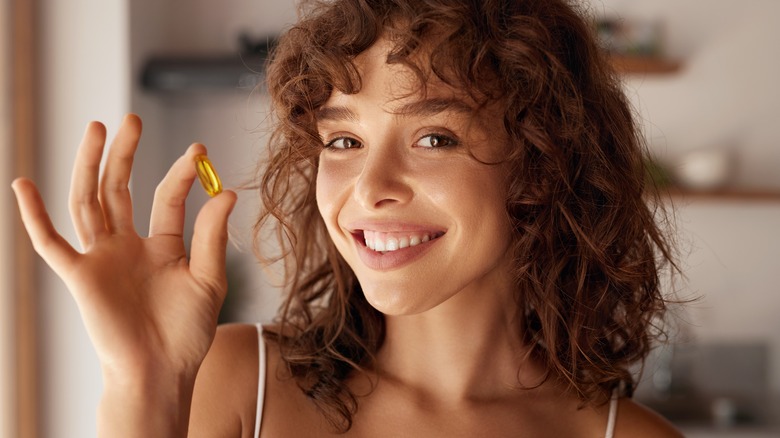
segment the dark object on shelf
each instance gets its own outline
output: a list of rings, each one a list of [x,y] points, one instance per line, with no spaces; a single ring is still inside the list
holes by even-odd
[[[663,52],[662,44],[664,27],[662,22],[651,20],[626,20],[606,17],[596,21],[594,25],[600,46],[607,54],[613,67],[618,73],[627,74],[657,74],[672,73],[680,70],[680,63],[674,60],[667,59]]]
[[[772,424],[774,419],[769,386],[771,366],[769,345],[763,342],[734,342],[736,343],[679,344],[659,356],[643,386],[636,392],[637,399],[671,421],[681,424],[711,425],[723,429],[738,426],[764,426]],[[656,382],[663,382],[660,387]]]
[[[595,27],[598,40],[603,50],[610,54],[649,57],[655,58],[660,56],[662,51],[661,45],[663,29],[662,23],[654,20],[627,20],[605,17],[595,22]]]
[[[202,90],[251,90],[263,82],[266,59],[276,40],[269,38],[264,39],[259,42],[252,40],[243,34],[239,39],[242,47],[241,52],[233,55],[203,56],[162,56],[149,59],[143,69],[141,83],[144,89],[154,91],[176,92]]]
[[[253,69],[248,66],[254,64],[262,64],[256,60],[241,59],[237,54],[235,57],[216,57],[184,58],[163,57],[150,59],[144,68],[142,78],[142,84],[145,89],[153,91],[187,91],[205,89],[252,89],[263,80],[262,68],[258,69]]]

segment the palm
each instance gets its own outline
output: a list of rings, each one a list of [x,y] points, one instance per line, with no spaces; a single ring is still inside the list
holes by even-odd
[[[156,360],[174,357],[192,364],[205,354],[211,334],[209,328],[215,325],[220,302],[217,291],[209,291],[190,274],[180,240],[166,236],[144,239],[134,236],[102,242],[91,251],[85,254],[71,272],[64,276],[69,289],[78,292],[77,299],[88,331],[103,363],[122,364],[153,354]]]
[[[127,188],[133,156],[140,132],[140,124],[137,118],[127,117],[111,149],[99,190],[97,174],[105,132],[99,124],[90,125],[77,157],[71,191],[71,216],[84,252],[78,253],[56,233],[33,184],[26,180],[15,183],[24,222],[36,249],[67,285],[78,305],[88,332],[104,368],[123,373],[153,367],[190,371],[196,369],[207,352],[214,335],[217,317],[226,289],[224,262],[227,217],[235,199],[234,194],[217,197],[206,204],[198,217],[189,261],[183,243],[183,202],[195,176],[191,157],[203,151],[203,146],[196,145],[177,161],[156,192],[148,239],[139,237],[132,226],[132,209]]]

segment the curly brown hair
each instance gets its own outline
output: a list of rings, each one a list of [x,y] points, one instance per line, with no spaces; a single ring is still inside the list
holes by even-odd
[[[658,324],[667,306],[659,285],[660,268],[669,261],[674,266],[671,247],[655,219],[659,205],[644,181],[644,150],[633,116],[616,76],[600,52],[590,26],[576,6],[561,0],[337,0],[307,2],[302,8],[302,19],[280,39],[266,73],[276,123],[271,142],[271,155],[261,177],[261,195],[265,210],[255,226],[256,237],[267,224],[274,225],[284,252],[278,258],[286,260],[289,292],[279,312],[278,327],[265,333],[279,344],[284,361],[301,388],[338,430],[349,430],[358,400],[345,383],[348,378],[371,366],[385,336],[384,316],[368,304],[353,273],[330,240],[316,204],[315,191],[318,157],[323,145],[317,131],[315,113],[335,89],[348,94],[360,91],[361,76],[353,61],[382,36],[390,35],[394,46],[386,62],[407,65],[424,80],[423,72],[430,72],[446,83],[500,107],[510,148],[505,160],[512,168],[506,205],[513,227],[513,260],[519,321],[518,330],[551,374],[564,379],[584,403],[602,403],[618,385],[630,397],[636,382],[629,366],[643,361],[659,333]]]

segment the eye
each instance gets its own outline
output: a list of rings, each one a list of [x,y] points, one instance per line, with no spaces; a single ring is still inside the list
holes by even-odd
[[[341,150],[359,148],[363,145],[357,140],[353,138],[347,137],[339,137],[325,143],[324,146],[325,148],[338,149],[343,149]]]
[[[458,141],[448,136],[440,134],[431,134],[421,137],[414,145],[418,147],[429,148],[437,148],[452,147],[457,145]]]

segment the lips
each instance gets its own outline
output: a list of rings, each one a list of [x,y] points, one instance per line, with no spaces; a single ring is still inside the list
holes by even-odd
[[[436,228],[409,224],[359,224],[360,228],[352,228],[351,234],[354,240],[358,254],[364,265],[371,269],[381,271],[387,271],[399,268],[418,259],[437,243],[441,237],[445,235],[446,231]]]

